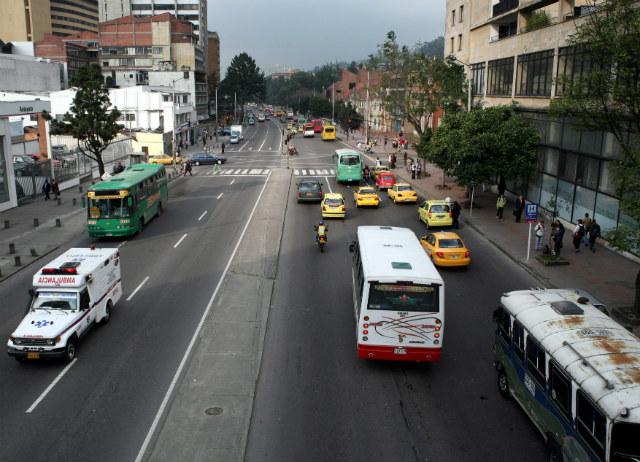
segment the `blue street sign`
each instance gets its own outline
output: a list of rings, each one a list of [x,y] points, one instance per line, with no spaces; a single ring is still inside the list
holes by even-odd
[[[525,222],[528,223],[536,222],[538,219],[538,205],[534,203],[527,203],[525,207]]]

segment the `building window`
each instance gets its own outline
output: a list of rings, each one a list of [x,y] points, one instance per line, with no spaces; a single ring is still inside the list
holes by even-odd
[[[586,55],[580,51],[578,47],[571,46],[569,47],[561,47],[558,51],[558,67],[556,77],[557,81],[555,95],[560,96],[566,94],[570,89],[571,82],[578,82],[591,72],[593,66]]]
[[[472,80],[472,95],[483,95],[484,91],[485,67],[486,65],[483,61],[482,63],[471,64]]]
[[[451,13],[451,26],[454,26],[455,24],[455,10],[452,10]]]
[[[458,37],[458,51],[461,51],[462,49],[462,34],[459,34]]]
[[[462,23],[463,21],[464,5],[460,5],[459,10],[459,22]]]
[[[488,83],[487,94],[493,96],[511,96],[513,83],[514,58],[506,58],[497,60],[489,61],[488,68]]]
[[[455,37],[452,36],[450,39],[450,45],[451,53],[453,53],[455,49]]]
[[[551,96],[552,73],[554,53],[552,49],[545,51],[521,55],[517,56],[516,87],[516,96]]]
[[[606,419],[603,413],[599,411],[584,394],[581,389],[577,391],[576,413],[576,424],[577,432],[598,457],[604,460],[605,455],[606,437]]]

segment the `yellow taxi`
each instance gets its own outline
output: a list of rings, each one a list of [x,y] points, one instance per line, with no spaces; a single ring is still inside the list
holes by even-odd
[[[298,133],[303,133],[304,130],[303,125],[304,124],[298,124],[297,129]]]
[[[346,213],[346,208],[344,200],[342,194],[336,193],[326,193],[323,198],[321,203],[322,217],[325,218],[344,218]]]
[[[290,131],[293,129],[293,123],[291,122],[290,121],[287,125],[287,130]]]
[[[392,187],[388,188],[387,193],[390,199],[396,204],[401,202],[417,203],[417,194],[410,184],[406,183],[395,183]]]
[[[380,199],[374,187],[368,186],[364,186],[358,188],[354,193],[354,202],[356,203],[356,207],[369,206],[378,207],[380,203]]]
[[[331,125],[324,125],[322,131],[321,135],[321,139],[324,141],[332,141],[336,140],[336,130],[335,126]]]
[[[148,164],[154,164],[173,165],[173,158],[171,155],[163,154],[151,154],[148,158]],[[182,158],[180,155],[176,155],[176,164],[182,163]]]
[[[450,202],[443,200],[426,200],[418,208],[419,219],[427,225],[427,228],[440,227],[451,227],[453,224],[453,219],[451,211],[451,206]]]
[[[441,232],[443,231],[429,234],[421,237],[420,242],[425,251],[437,266],[458,267],[468,267],[471,261],[470,252],[458,234],[451,232]]]

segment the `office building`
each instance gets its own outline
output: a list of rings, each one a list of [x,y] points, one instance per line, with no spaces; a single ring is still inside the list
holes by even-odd
[[[45,34],[52,32],[51,21],[50,0],[2,0],[0,12],[0,40],[5,42],[14,41],[33,42],[42,40]]]
[[[633,226],[631,219],[620,211],[619,200],[616,195],[611,161],[622,155],[612,134],[602,131],[582,131],[568,121],[555,120],[548,113],[550,100],[562,96],[563,88],[557,83],[557,77],[563,75],[578,78],[584,60],[569,43],[569,38],[594,10],[590,1],[580,0],[447,0],[447,13],[445,27],[445,55],[453,55],[465,66],[471,77],[473,104],[487,106],[515,104],[523,116],[539,129],[541,135],[536,172],[521,185],[513,179],[507,179],[508,189],[514,193],[525,192],[527,199],[556,214],[566,221],[575,223],[587,213],[596,218],[604,231],[615,229],[620,222]]]
[[[54,35],[61,36],[73,35],[82,32],[87,32],[96,33],[98,26],[98,0],[50,0],[51,24],[51,30]]]

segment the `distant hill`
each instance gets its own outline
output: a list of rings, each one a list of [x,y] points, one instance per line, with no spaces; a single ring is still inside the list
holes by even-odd
[[[427,56],[434,56],[443,57],[444,53],[444,36],[440,36],[435,39],[431,41],[418,45],[416,50],[422,53]]]

